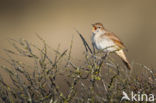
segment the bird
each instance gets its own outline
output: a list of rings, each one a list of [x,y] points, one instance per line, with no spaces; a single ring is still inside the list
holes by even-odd
[[[116,53],[121,59],[128,69],[131,70],[132,68],[124,52],[124,49],[126,49],[125,45],[123,43],[118,37],[119,36],[115,35],[115,33],[109,31],[104,27],[102,23],[94,23],[96,24],[92,24],[92,40],[91,38],[93,46],[93,47],[97,49],[98,50],[108,53],[108,54],[112,52]]]

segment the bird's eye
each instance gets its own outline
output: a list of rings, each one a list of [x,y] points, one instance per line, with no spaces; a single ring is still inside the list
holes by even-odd
[[[102,27],[97,27],[100,29]]]

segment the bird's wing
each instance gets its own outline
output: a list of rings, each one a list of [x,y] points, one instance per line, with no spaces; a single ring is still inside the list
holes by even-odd
[[[110,39],[117,45],[122,49],[125,48],[125,47],[122,41],[112,32],[106,32],[104,35],[108,37]]]

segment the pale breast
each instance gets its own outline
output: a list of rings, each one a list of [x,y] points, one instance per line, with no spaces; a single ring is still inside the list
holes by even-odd
[[[114,42],[110,39],[106,37],[101,38],[98,36],[94,36],[94,39],[95,47],[100,50],[109,51],[113,51],[117,50],[117,47]]]

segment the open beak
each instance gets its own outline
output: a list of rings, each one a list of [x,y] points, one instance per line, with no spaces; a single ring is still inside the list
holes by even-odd
[[[92,24],[93,28],[92,26],[92,32],[95,32],[97,28],[96,28],[94,24]]]
[[[96,30],[97,29],[95,25],[96,24],[92,24],[93,28],[93,30]]]

